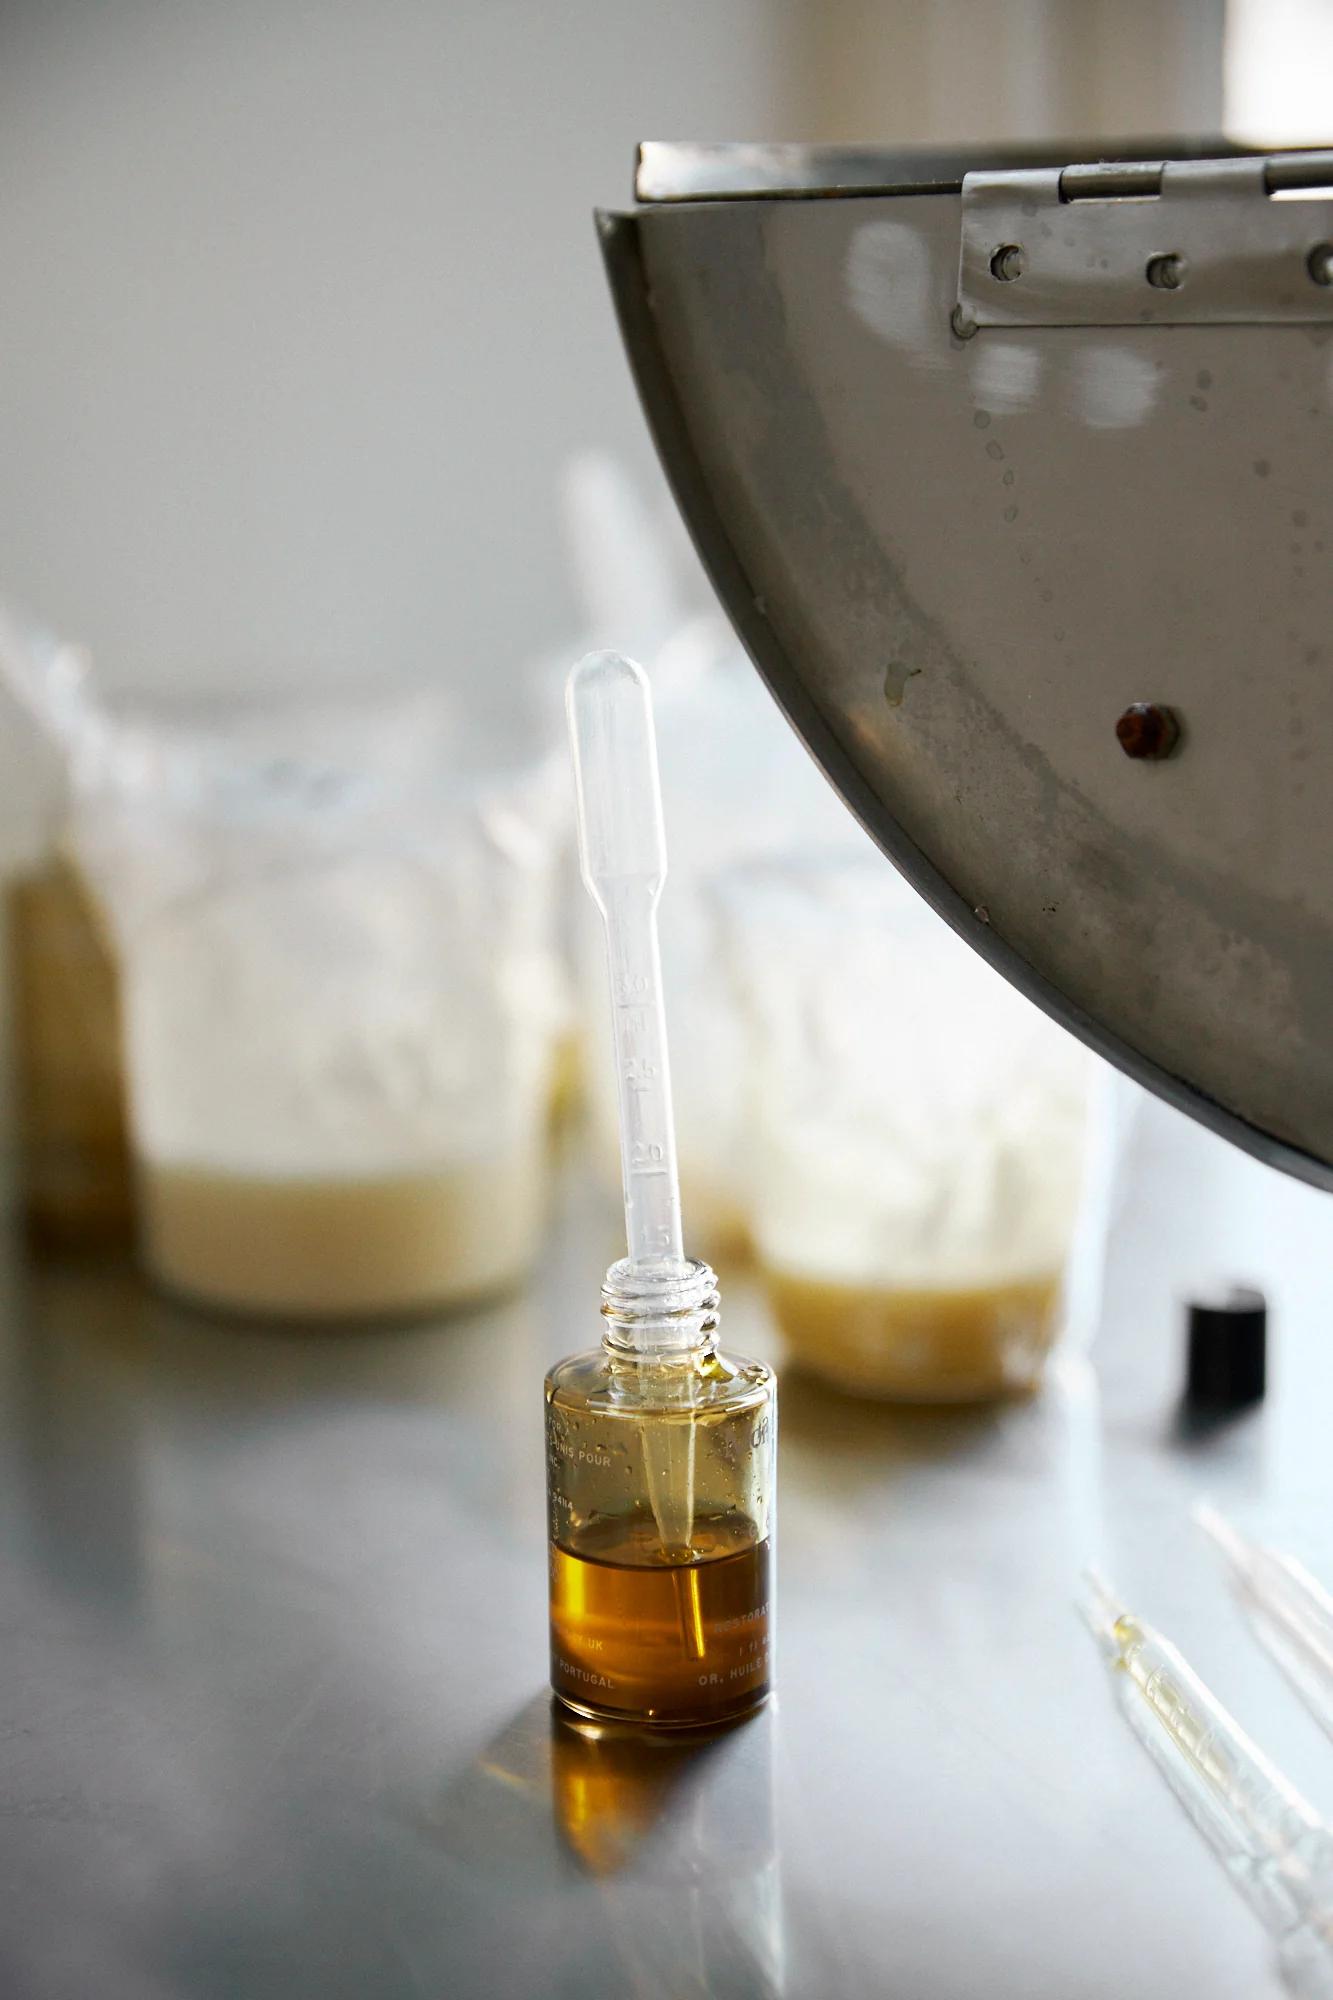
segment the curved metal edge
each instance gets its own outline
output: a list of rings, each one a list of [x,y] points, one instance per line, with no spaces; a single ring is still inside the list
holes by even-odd
[[[638,215],[598,211],[595,220],[620,330],[643,411],[672,493],[714,590],[751,659],[792,727],[868,834],[935,911],[1001,975],[1083,1043],[1135,1081],[1258,1160],[1311,1185],[1333,1192],[1333,1166],[1259,1129],[1111,1035],[1031,966],[960,896],[902,829],[865,781],[815,705],[760,606],[727,533],[692,443],[659,341],[642,260]]]

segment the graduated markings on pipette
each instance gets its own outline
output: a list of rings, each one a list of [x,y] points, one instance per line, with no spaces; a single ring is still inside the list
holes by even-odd
[[[638,1094],[649,1090],[659,1074],[659,1066],[653,1058],[637,1052],[638,1041],[653,1032],[654,1021],[643,1001],[651,992],[650,982],[645,975],[626,977],[626,990],[617,991],[615,1006],[621,1038],[622,1075],[627,1087]],[[646,1169],[650,1166],[665,1172],[665,1147],[661,1142],[636,1140],[632,1165]]]
[[[626,975],[624,989],[616,991],[615,1008],[620,1022],[633,1037],[653,1033],[655,1021],[644,1001],[651,997],[651,983],[647,975]],[[657,1072],[648,1060],[634,1057],[628,1049],[622,1047],[622,1055],[632,1064],[636,1061],[643,1061],[646,1074],[653,1075]]]

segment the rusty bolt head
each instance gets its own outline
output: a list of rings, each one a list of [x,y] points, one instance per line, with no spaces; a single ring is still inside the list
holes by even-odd
[[[1134,703],[1124,712],[1116,723],[1116,735],[1126,755],[1137,760],[1160,760],[1170,756],[1180,740],[1180,725],[1172,708],[1154,703]]]

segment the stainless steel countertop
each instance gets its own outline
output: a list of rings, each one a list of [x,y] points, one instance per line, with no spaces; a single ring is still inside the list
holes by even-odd
[[[1181,1435],[1173,1419],[1179,1341],[1160,1258],[1154,1306],[1099,1334],[1099,1383],[1087,1361],[1066,1360],[1039,1401],[993,1413],[911,1413],[849,1403],[794,1375],[782,1382],[779,1700],[754,1722],[707,1746],[587,1743],[553,1726],[547,1695],[540,1379],[549,1359],[596,1338],[595,1294],[615,1232],[576,1190],[554,1228],[549,1276],[528,1297],[411,1333],[293,1335],[215,1326],[148,1296],[124,1270],[4,1266],[0,1477],[2,1989],[9,2000],[297,2000],[718,1995],[861,1996],[1251,2000],[1279,1991],[1265,1940],[1115,1711],[1096,1652],[1069,1608],[1079,1564],[1099,1555],[1318,1804],[1333,1810],[1333,1753],[1245,1631],[1186,1512],[1203,1489],[1333,1573],[1327,1422],[1333,1367],[1326,1329],[1290,1328],[1265,1411],[1205,1437]],[[727,1344],[767,1352],[770,1335],[751,1287],[724,1289]]]

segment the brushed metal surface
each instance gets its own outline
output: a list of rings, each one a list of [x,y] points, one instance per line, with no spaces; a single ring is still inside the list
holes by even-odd
[[[723,603],[782,706],[852,809],[934,905],[1006,975],[1121,1067],[1258,1155],[1322,1185],[1333,1185],[1333,488],[1333,337],[1325,326],[991,328],[964,342],[950,332],[962,217],[958,194],[921,193],[819,200],[694,202],[601,219],[604,247],[631,358],[665,466]],[[1115,721],[1135,701],[1169,705],[1183,724],[1182,748],[1163,764],[1131,763],[1116,743]]]
[[[283,1335],[209,1325],[147,1297],[125,1272],[27,1271],[0,1260],[0,1759],[0,1984],[10,2000],[596,2000],[596,1996],[958,2000],[1260,1999],[1279,1992],[1262,1935],[1124,1726],[1069,1601],[1079,1564],[1098,1552],[1139,1607],[1167,1627],[1260,1741],[1326,1809],[1333,1800],[1333,1754],[1240,1624],[1185,1512],[1198,1491],[1287,1532],[1316,1570],[1333,1571],[1325,1426],[1333,1348],[1297,1327],[1268,1410],[1211,1436],[1182,1440],[1171,1428],[1176,1354],[1149,1312],[1107,1328],[1102,1405],[1088,1371],[1072,1366],[1040,1402],[991,1414],[904,1413],[847,1403],[794,1376],[782,1381],[779,1702],[760,1721],[715,1744],[666,1752],[583,1743],[553,1729],[547,1699],[540,1378],[548,1360],[596,1335],[596,1284],[611,1225],[587,1214],[560,1230],[544,1294],[406,1334]],[[1136,1279],[1166,1315],[1173,1269],[1156,1229],[1131,1247]],[[723,1309],[733,1345],[772,1351],[762,1309],[733,1284]]]

